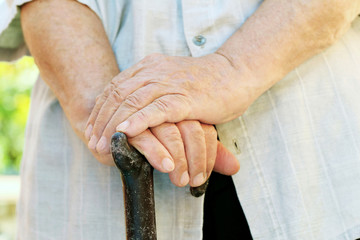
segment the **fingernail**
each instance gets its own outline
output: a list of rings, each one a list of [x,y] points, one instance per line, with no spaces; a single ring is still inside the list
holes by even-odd
[[[117,126],[116,130],[119,132],[123,132],[127,129],[130,124],[129,121],[125,121],[123,122]]]
[[[205,182],[205,175],[204,173],[200,173],[194,177],[193,181],[193,185],[195,186],[199,186]]]
[[[107,140],[105,136],[102,136],[96,146],[96,150],[99,152],[104,152],[106,149]]]
[[[88,126],[85,131],[85,136],[86,140],[89,140],[90,138],[91,133],[93,128],[91,124],[89,125]]]
[[[94,150],[96,149],[97,139],[98,138],[94,135],[93,135],[90,140],[88,144],[88,148]]]
[[[168,172],[169,172],[173,171],[175,166],[173,162],[173,161],[168,158],[164,158],[162,162],[162,166],[164,169],[165,170]]]
[[[180,182],[181,186],[184,186],[188,184],[189,182],[189,175],[187,171],[185,171],[181,176]]]

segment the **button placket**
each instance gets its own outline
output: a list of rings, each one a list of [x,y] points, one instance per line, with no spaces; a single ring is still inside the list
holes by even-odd
[[[210,19],[209,12],[212,6],[209,6],[208,0],[182,0],[182,4],[184,27],[184,33],[186,37],[187,43],[192,57],[200,57],[206,55],[210,53],[214,50],[212,38],[212,26],[213,20]]]

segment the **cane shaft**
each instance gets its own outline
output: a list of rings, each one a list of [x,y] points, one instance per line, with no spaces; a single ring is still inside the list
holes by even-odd
[[[114,160],[122,175],[124,193],[127,239],[130,240],[156,240],[155,202],[154,201],[153,174],[153,168],[139,152],[128,144],[125,134],[121,133],[115,133],[112,138],[111,148]]]
[[[115,164],[122,174],[121,175],[123,184],[125,208],[126,222],[127,240],[156,240],[155,202],[154,199],[153,174],[153,167],[148,162],[142,154],[141,154],[127,142],[127,136],[123,133],[116,133],[112,136],[111,145],[111,149]],[[190,191],[193,196],[199,197],[205,193],[208,184],[208,180],[204,184],[198,187],[191,187]]]

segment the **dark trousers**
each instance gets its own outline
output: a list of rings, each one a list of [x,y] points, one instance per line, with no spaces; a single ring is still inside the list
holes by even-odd
[[[212,173],[207,190],[205,194],[204,213],[203,238],[205,240],[248,240],[252,240],[252,238],[246,218],[236,194],[235,186],[231,177],[215,173]]]

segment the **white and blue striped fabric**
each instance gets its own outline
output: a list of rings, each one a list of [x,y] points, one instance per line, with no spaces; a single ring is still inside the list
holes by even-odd
[[[248,221],[254,239],[299,240],[340,239],[353,240],[360,237],[360,20],[358,17],[344,36],[331,47],[299,66],[259,98],[246,112],[243,116],[228,123],[217,126],[220,139],[237,157],[241,165],[240,171],[233,177],[238,195]],[[44,82],[40,78],[33,89],[30,115],[27,128],[25,153],[21,169],[22,187],[18,210],[18,240],[67,239],[85,240],[98,239],[125,239],[124,211],[121,181],[118,171],[114,168],[101,165],[91,155],[84,144],[74,134],[56,98]],[[153,1],[141,0],[80,0],[96,12],[102,21],[121,70],[126,69],[150,53],[157,52],[172,55],[196,57],[212,53],[228,39],[261,4],[261,0],[178,0],[174,1],[158,0]],[[190,197],[188,188],[177,188],[171,184],[166,174],[155,172],[155,185],[158,239],[202,239],[203,200]],[[17,6],[29,0],[0,0],[0,31],[4,30],[15,16]],[[206,37],[206,44],[200,47],[193,43],[193,38],[198,35]],[[0,59],[13,59],[12,52],[8,51]],[[4,38],[5,32],[0,37]]]

